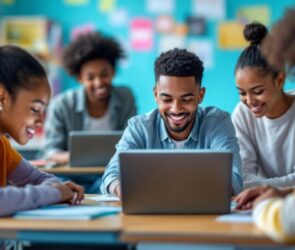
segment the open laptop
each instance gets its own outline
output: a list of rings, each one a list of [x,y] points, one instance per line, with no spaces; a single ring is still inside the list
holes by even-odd
[[[123,212],[127,214],[221,214],[230,212],[232,167],[232,153],[228,151],[183,150],[133,150],[121,152],[119,156],[122,199]]]
[[[123,131],[71,131],[69,140],[70,162],[70,166],[74,167],[77,166],[106,166],[111,158],[115,152],[115,146],[121,138]]]

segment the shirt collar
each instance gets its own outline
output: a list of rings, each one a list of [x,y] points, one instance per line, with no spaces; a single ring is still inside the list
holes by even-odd
[[[78,112],[82,112],[86,110],[86,95],[84,87],[79,87],[79,89],[77,91],[77,98],[76,111]]]
[[[122,107],[122,104],[121,99],[118,95],[118,94],[115,88],[113,86],[111,89],[109,104],[109,108],[110,110],[114,110],[119,109],[119,111]]]
[[[190,138],[197,142],[199,137],[199,130],[201,119],[201,118],[199,114],[199,108],[195,116],[195,122],[191,132],[188,139],[190,139]]]
[[[162,142],[169,139],[169,135],[168,135],[164,120],[162,118],[159,112],[158,114],[159,123],[160,135],[160,139]]]

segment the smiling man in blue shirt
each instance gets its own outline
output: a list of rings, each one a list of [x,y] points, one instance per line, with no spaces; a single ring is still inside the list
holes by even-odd
[[[213,107],[202,108],[198,107],[205,95],[205,88],[201,86],[203,74],[203,63],[195,54],[182,49],[173,49],[161,54],[157,59],[155,63],[155,72],[156,84],[154,88],[154,94],[158,107],[147,114],[136,116],[130,119],[122,137],[116,147],[116,152],[109,163],[103,176],[101,188],[102,193],[106,193],[121,196],[119,173],[119,160],[118,156],[120,151],[131,149],[197,149],[230,150],[233,154],[233,165],[232,182],[233,194],[237,194],[242,190],[241,161],[237,140],[232,122],[228,113]]]

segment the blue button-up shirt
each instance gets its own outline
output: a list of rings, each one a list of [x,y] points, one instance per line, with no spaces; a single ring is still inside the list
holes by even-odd
[[[233,154],[232,183],[233,193],[236,194],[242,191],[241,160],[239,153],[239,148],[233,125],[229,114],[214,107],[207,107],[205,108],[199,107],[195,118],[195,122],[191,132],[185,143],[185,149],[201,149],[224,150],[230,150]],[[164,121],[161,117],[157,108],[146,114],[137,116],[130,119],[121,139],[116,147],[116,152],[110,161],[103,176],[101,187],[102,193],[108,193],[109,192],[108,188],[111,183],[119,179],[119,152],[130,149],[172,149],[176,148],[174,143],[167,133]]]

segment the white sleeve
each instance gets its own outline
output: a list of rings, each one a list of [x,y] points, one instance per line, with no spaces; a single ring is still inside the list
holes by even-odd
[[[244,184],[244,188],[249,188],[247,187],[255,186],[257,182],[263,182],[267,179],[259,176],[258,175],[258,163],[256,151],[257,144],[256,146],[252,138],[251,129],[251,122],[249,118],[247,118],[247,115],[241,106],[245,104],[239,103],[235,109],[232,116],[232,120],[236,131],[236,135],[238,139],[240,149],[240,153],[242,161],[242,167]]]
[[[248,188],[250,186],[248,185],[253,186],[266,185],[283,188],[286,187],[294,186],[295,180],[295,173],[292,173],[285,176],[280,177],[270,178],[267,179],[263,178],[260,180],[258,179],[254,181],[248,182],[247,183]]]
[[[295,208],[295,195],[293,194],[291,194],[287,196],[283,204],[282,209],[282,216],[281,214],[282,221],[282,225],[285,232],[288,236],[292,236],[295,237],[295,212],[294,214]]]

